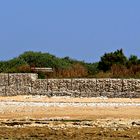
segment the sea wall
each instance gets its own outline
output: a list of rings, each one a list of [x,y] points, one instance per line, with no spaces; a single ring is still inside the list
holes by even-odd
[[[38,75],[37,74],[29,73],[14,73],[5,74],[1,73],[0,76],[0,94],[1,96],[22,95],[38,95],[57,96],[61,96],[82,97],[99,97],[103,96],[113,98],[120,98],[118,97],[127,98],[136,98],[140,97],[140,79],[100,79],[90,78],[84,79],[86,78],[78,79],[80,78],[66,79],[38,79]]]

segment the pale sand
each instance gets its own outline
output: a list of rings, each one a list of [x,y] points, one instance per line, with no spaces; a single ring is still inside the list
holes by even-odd
[[[70,119],[79,120],[91,120],[100,119],[113,118],[136,119],[140,119],[140,106],[118,106],[114,107],[104,106],[106,107],[100,106],[92,106],[94,107],[88,106],[82,106],[78,107],[74,106],[50,106],[40,105],[40,103],[54,102],[61,103],[59,102],[72,103],[72,102],[79,103],[86,103],[84,102],[91,103],[100,103],[104,102],[109,103],[140,103],[140,99],[129,99],[123,98],[119,99],[119,98],[115,99],[97,98],[75,98],[61,97],[63,98],[57,97],[50,98],[43,96],[16,96],[12,97],[0,97],[1,104],[0,105],[0,119],[26,119],[30,118],[43,119],[61,119],[72,120]],[[10,104],[12,100],[13,103],[16,101],[19,105],[13,104]],[[36,102],[38,103],[32,106],[32,103],[33,103]],[[21,102],[18,101],[21,101],[25,104],[21,105],[20,106]],[[30,104],[31,102],[31,105],[27,105]]]
[[[80,120],[78,119],[87,120],[101,119],[112,118],[116,118],[133,119],[140,119],[140,107],[128,107],[130,108],[124,107],[120,107],[116,108],[106,107],[105,108],[101,107],[96,108],[86,107],[22,107],[18,108],[18,107],[13,108],[9,106],[2,112],[0,112],[0,119],[14,119],[18,118],[23,119],[33,118],[42,119],[64,119],[73,119]]]
[[[46,96],[40,96],[38,95],[34,96],[28,95],[30,96],[23,95],[25,96],[8,96],[4,97],[0,96],[0,101],[17,101],[32,102],[30,101],[37,102],[80,102],[80,103],[84,102],[88,103],[89,102],[108,102],[106,103],[110,102],[117,103],[115,102],[120,103],[118,102],[123,103],[123,102],[126,103],[140,103],[140,98],[110,98],[100,97],[94,98],[96,97],[89,98],[85,98],[87,97],[81,98],[65,97],[61,96],[63,97],[52,97],[50,98]]]

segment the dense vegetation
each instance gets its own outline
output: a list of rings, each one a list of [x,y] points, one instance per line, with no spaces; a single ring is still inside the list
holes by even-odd
[[[55,77],[59,78],[68,77],[66,78],[75,77],[103,77],[101,78],[108,77],[115,78],[119,77],[123,78],[124,77],[130,78],[131,77],[136,78],[140,78],[140,60],[137,56],[133,55],[132,55],[128,58],[125,56],[122,49],[121,49],[114,52],[109,53],[105,53],[101,58],[99,62],[95,63],[86,63],[83,61],[79,61],[68,57],[60,58],[57,57],[48,53],[37,52],[29,51],[24,53],[19,56],[8,61],[0,61],[0,72],[8,72],[13,73],[24,72],[28,73],[29,72],[33,72],[30,67],[49,67],[53,68],[54,73],[46,73],[40,72],[39,75],[41,77]]]
[[[98,64],[99,73],[95,76],[100,77],[107,77],[120,78],[118,77],[123,78],[140,78],[140,59],[138,59],[138,57],[134,55],[132,55],[128,58],[125,56],[122,49],[118,50],[114,52],[109,53],[105,53],[101,58],[100,62]]]
[[[8,72],[12,73],[25,72],[32,72],[31,67],[49,67],[53,68],[54,73],[40,73],[38,74],[42,77],[48,76],[46,77],[56,77],[60,78],[65,77],[85,77],[94,75],[96,73],[97,65],[96,63],[86,63],[82,61],[75,60],[68,57],[60,58],[57,57],[48,53],[45,53],[28,51],[22,54],[16,58],[11,59],[13,60],[5,61],[1,61],[0,64],[0,72]]]

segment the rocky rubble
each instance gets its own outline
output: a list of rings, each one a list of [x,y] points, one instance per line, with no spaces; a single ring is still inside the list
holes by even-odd
[[[115,102],[103,102],[101,103],[95,102],[91,103],[93,102],[86,103],[82,102],[84,103],[76,102],[31,102],[33,101],[27,102],[11,101],[1,101],[0,104],[1,108],[0,109],[0,113],[2,109],[7,107],[9,106],[13,106],[13,107],[18,109],[20,107],[31,107],[35,106],[42,107],[140,107],[140,103],[136,103],[130,102],[132,103],[127,102],[129,103],[117,102],[119,103]]]
[[[121,119],[113,119],[115,120],[109,119],[99,119],[94,121],[80,120],[67,120],[59,119],[59,118],[54,120],[50,119],[31,119],[23,120],[25,119],[19,120],[18,119],[12,120],[0,120],[0,127],[26,127],[30,126],[31,127],[35,126],[42,127],[46,126],[50,128],[57,129],[61,129],[75,127],[75,128],[92,127],[108,128],[115,129],[122,129],[134,127],[139,127],[140,129],[140,120]]]

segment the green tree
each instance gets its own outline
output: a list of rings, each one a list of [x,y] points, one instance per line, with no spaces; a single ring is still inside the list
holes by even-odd
[[[124,54],[122,49],[116,51],[115,52],[107,53],[106,53],[102,56],[100,62],[99,60],[99,65],[98,66],[99,70],[103,70],[105,72],[111,69],[112,65],[117,64],[121,65],[125,65],[127,61],[127,58]]]
[[[135,55],[130,55],[130,56],[127,63],[127,67],[129,68],[133,65],[138,65],[139,63],[138,57]]]

